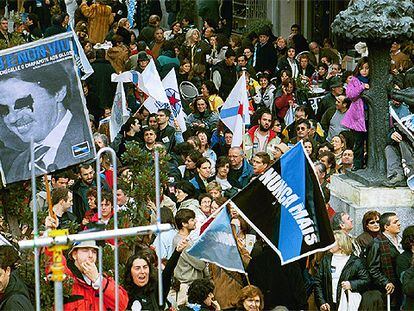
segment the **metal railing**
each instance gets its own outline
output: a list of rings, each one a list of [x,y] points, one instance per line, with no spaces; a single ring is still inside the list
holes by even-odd
[[[118,238],[123,237],[139,235],[145,235],[154,232],[159,234],[172,229],[171,224],[161,224],[160,211],[160,185],[159,162],[159,153],[155,150],[155,173],[156,193],[157,223],[154,225],[118,229],[117,179],[117,160],[115,152],[112,148],[106,147],[99,150],[96,156],[97,197],[98,215],[99,221],[103,220],[101,208],[102,200],[102,196],[100,168],[101,168],[100,159],[101,155],[106,152],[111,155],[113,171],[113,187],[114,229],[95,232],[89,232],[74,234],[67,234],[52,236],[39,237],[37,217],[36,186],[36,182],[34,158],[34,143],[32,138],[30,145],[31,151],[31,180],[33,204],[33,239],[20,241],[19,244],[20,249],[34,249],[35,277],[35,288],[36,310],[41,311],[40,290],[40,279],[39,248],[63,245],[69,246],[73,243],[91,240],[105,240],[110,238],[114,238],[114,257],[115,261],[114,266],[115,292],[115,311],[119,310],[119,286]],[[62,281],[54,281],[54,298],[55,310],[63,310],[63,290]],[[158,280],[159,304],[163,306],[163,294],[161,264],[161,257],[158,255]],[[98,266],[100,278],[103,276],[102,257],[102,246],[99,246],[98,257]],[[99,288],[99,310],[104,310],[102,285]],[[161,248],[161,238],[157,247]]]

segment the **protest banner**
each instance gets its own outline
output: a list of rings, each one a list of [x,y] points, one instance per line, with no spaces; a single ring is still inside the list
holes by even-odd
[[[319,251],[325,251],[333,246],[334,239],[322,193],[311,163],[304,150],[302,144],[298,143],[264,173],[256,178],[233,198],[230,203],[279,256],[283,265]]]
[[[9,183],[30,179],[30,142],[33,138],[35,158],[35,174],[40,175],[80,163],[95,156],[94,144],[88,120],[85,100],[74,56],[72,33],[64,33],[56,36],[1,51],[0,56],[0,158],[3,183]]]

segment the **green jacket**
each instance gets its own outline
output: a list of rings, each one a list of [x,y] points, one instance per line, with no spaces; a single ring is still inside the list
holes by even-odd
[[[30,311],[35,310],[30,300],[29,292],[26,286],[23,282],[18,276],[16,271],[11,273],[9,281],[3,296],[0,302],[0,311],[13,311],[17,310],[22,311]]]

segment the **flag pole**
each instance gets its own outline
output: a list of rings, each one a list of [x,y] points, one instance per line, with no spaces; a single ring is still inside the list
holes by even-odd
[[[56,221],[57,219],[55,212],[54,214],[52,203],[51,197],[51,193],[50,186],[48,181],[47,174],[44,174],[43,179],[44,179],[46,194],[46,198],[49,212],[49,216],[53,217]]]

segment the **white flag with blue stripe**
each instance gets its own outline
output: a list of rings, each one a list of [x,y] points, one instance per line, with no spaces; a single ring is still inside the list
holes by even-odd
[[[250,124],[249,103],[247,93],[246,78],[244,73],[239,79],[227,98],[220,112],[220,118],[227,127],[232,131],[233,135],[232,146],[240,146],[242,143],[242,138],[244,131],[244,127],[246,124]]]
[[[216,264],[218,266],[230,271],[245,273],[243,263],[231,228],[230,219],[226,208],[224,206],[221,211],[212,222],[198,238],[187,252],[192,256],[204,261]]]

